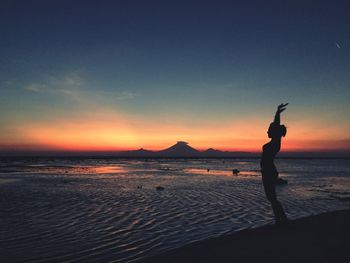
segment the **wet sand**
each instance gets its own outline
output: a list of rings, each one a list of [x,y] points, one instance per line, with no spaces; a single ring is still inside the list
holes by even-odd
[[[197,241],[231,234],[244,229],[261,227],[272,223],[272,210],[264,194],[257,160],[226,160],[224,164],[222,160],[162,160],[52,159],[23,159],[0,163],[0,262],[85,262],[134,262],[191,244]],[[278,187],[278,196],[290,218],[295,219],[331,211],[350,209],[350,163],[346,160],[279,160],[283,178],[288,179],[289,185]],[[240,169],[243,174],[232,176],[232,168]],[[156,190],[158,186],[164,187],[162,191]]]
[[[349,240],[350,228],[350,210],[341,210],[308,217],[291,221],[287,226],[277,227],[271,225],[253,229],[245,230],[231,234],[198,242],[146,259],[141,262],[209,262],[281,262],[287,263],[304,262],[350,262],[350,244]]]

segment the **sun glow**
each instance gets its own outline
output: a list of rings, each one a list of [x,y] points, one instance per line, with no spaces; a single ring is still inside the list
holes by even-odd
[[[42,122],[21,123],[17,128],[16,133],[7,141],[7,145],[16,144],[20,150],[22,145],[33,145],[32,149],[25,148],[29,150],[42,149],[78,151],[102,151],[125,150],[143,148],[153,150],[164,149],[179,140],[186,140],[194,147],[200,150],[204,150],[210,147],[222,150],[241,151],[260,151],[262,145],[268,141],[266,130],[266,123],[259,119],[254,119],[230,122],[220,124],[213,121],[211,125],[207,125],[208,121],[193,125],[189,122],[180,121],[168,123],[157,120],[146,120],[132,116],[118,114],[112,112],[101,114],[95,114],[91,116],[81,116]],[[327,138],[345,138],[337,128],[319,129],[320,124],[315,121],[306,126],[299,122],[290,121],[287,134],[282,143],[284,151],[350,149],[349,141],[344,140],[334,141]],[[1,146],[6,144],[2,141]]]

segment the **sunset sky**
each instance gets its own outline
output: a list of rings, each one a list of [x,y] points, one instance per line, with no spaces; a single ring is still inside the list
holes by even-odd
[[[319,151],[350,150],[350,1],[118,1],[0,1],[0,150],[122,150],[142,147],[155,150],[167,147],[179,140],[188,141],[194,148],[203,149],[211,147],[223,150],[259,151],[262,144],[268,140],[266,131],[278,104],[289,101],[289,106],[282,116],[282,122],[289,128],[283,143],[283,151]]]

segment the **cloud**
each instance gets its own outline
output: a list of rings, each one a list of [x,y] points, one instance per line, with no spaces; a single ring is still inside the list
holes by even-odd
[[[32,83],[24,87],[25,90],[31,92],[36,93],[56,95],[60,95],[65,96],[80,102],[84,102],[93,104],[97,101],[110,101],[111,99],[115,101],[121,101],[130,100],[140,96],[140,93],[129,91],[117,89],[113,91],[100,89],[96,90],[86,89],[84,86],[84,82],[82,78],[77,74],[70,74],[60,78],[58,77],[50,77],[42,82]]]
[[[47,79],[41,82],[37,83],[32,83],[24,87],[25,90],[37,93],[56,94],[62,94],[71,96],[72,95],[76,92],[83,83],[82,79],[76,74],[70,74],[70,75],[60,78],[54,77],[50,77]]]
[[[25,89],[25,90],[37,93],[44,92],[48,91],[48,87],[44,84],[41,84],[33,83],[23,88]]]
[[[8,87],[10,87],[14,85],[14,82],[9,80],[5,81],[4,80],[1,84],[1,86]]]
[[[122,92],[121,93],[116,95],[115,99],[120,100],[128,100],[133,99],[141,95],[138,93],[124,91]]]

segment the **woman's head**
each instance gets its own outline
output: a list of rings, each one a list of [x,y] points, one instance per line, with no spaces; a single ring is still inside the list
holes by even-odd
[[[287,130],[285,125],[280,125],[275,123],[271,123],[267,132],[269,138],[276,138],[285,137]]]

